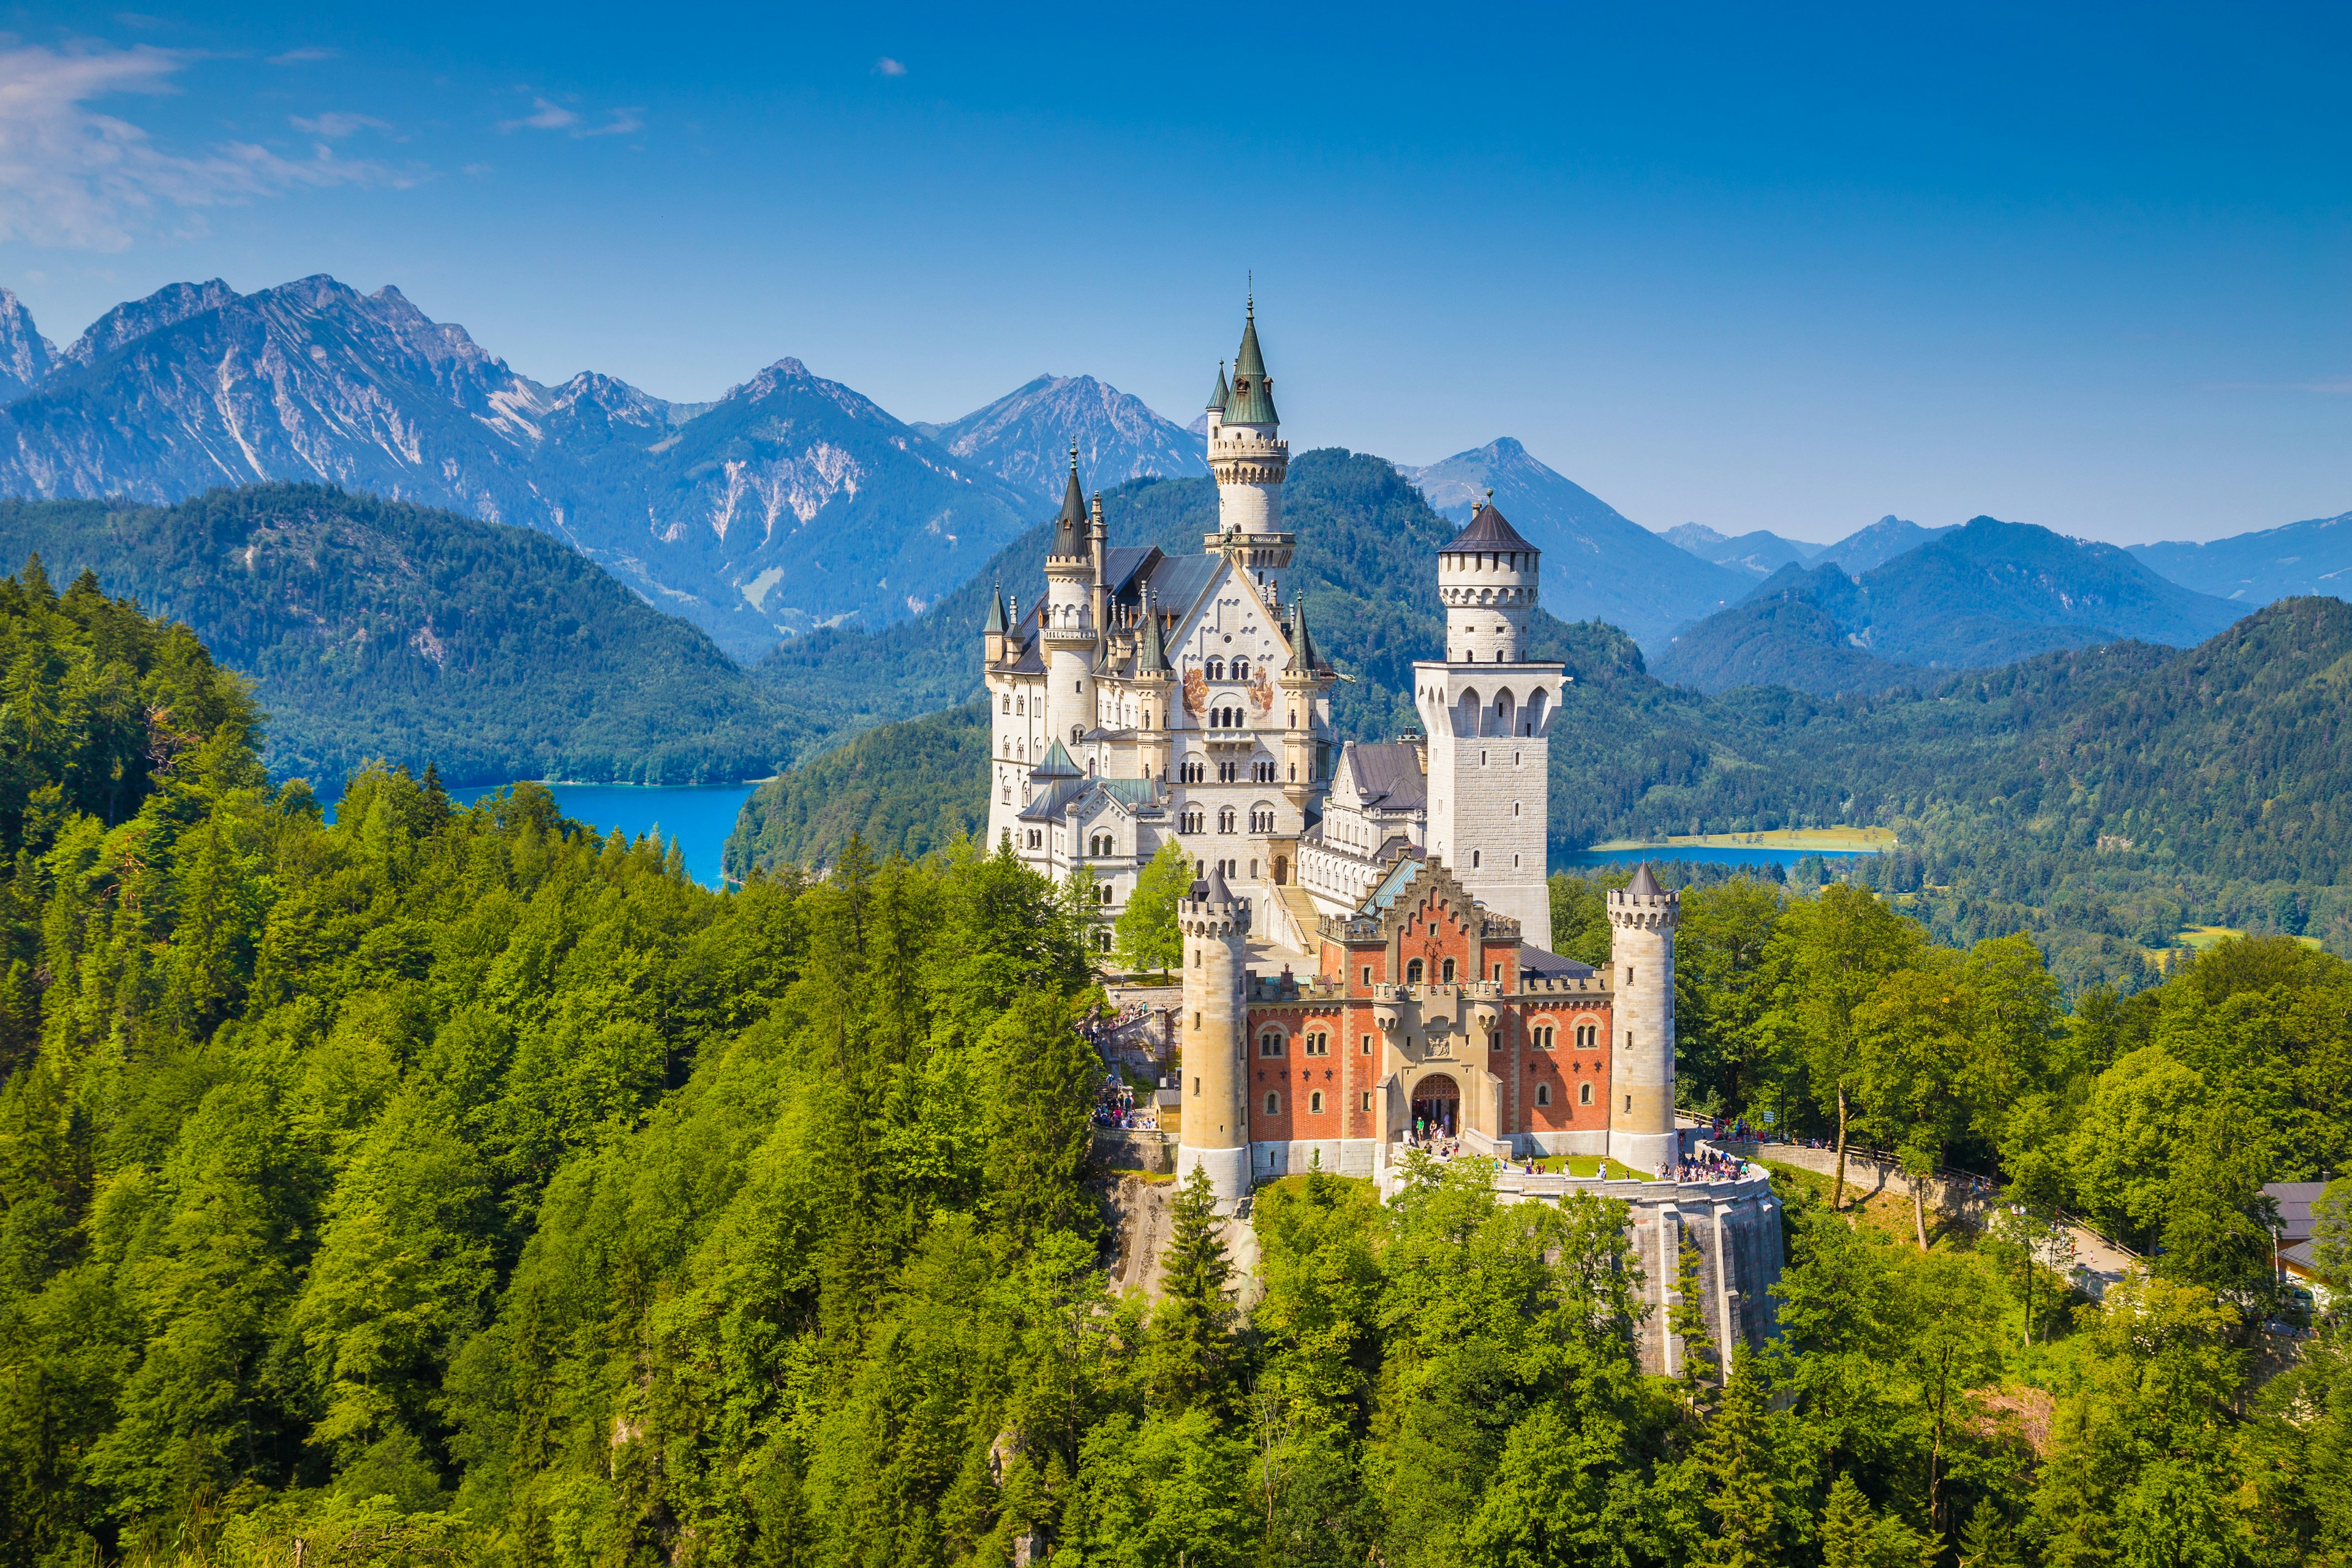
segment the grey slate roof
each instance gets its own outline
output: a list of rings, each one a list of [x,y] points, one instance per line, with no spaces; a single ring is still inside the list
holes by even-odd
[[[1216,556],[1186,554],[1162,557],[1153,567],[1147,580],[1163,612],[1179,618],[1187,614],[1210,588],[1223,562]]]
[[[1540,553],[1535,546],[1519,535],[1489,500],[1476,512],[1469,523],[1456,535],[1438,550],[1441,554],[1483,551],[1518,552],[1524,553]]]
[[[1627,893],[1633,896],[1656,896],[1663,891],[1646,861],[1638,866],[1626,889]]]
[[[1519,969],[1523,977],[1555,978],[1590,978],[1596,973],[1593,967],[1551,952],[1522,941],[1518,947]]]
[[[1349,767],[1357,794],[1366,805],[1381,810],[1412,811],[1424,808],[1427,802],[1426,778],[1420,766],[1418,744],[1411,742],[1354,742],[1342,749],[1342,765]]]

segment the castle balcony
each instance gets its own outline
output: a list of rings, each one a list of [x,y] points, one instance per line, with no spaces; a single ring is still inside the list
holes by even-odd
[[[1201,742],[1213,751],[1233,751],[1250,752],[1257,750],[1261,742],[1258,732],[1254,730],[1223,728],[1201,731]]]

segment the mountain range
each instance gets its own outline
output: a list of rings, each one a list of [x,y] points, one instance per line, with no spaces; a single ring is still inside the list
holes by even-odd
[[[580,549],[659,607],[695,622],[740,659],[752,660],[780,637],[853,618],[876,626],[906,618],[967,578],[1039,510],[1043,478],[1074,435],[1108,472],[1202,472],[1197,442],[1136,400],[1088,378],[1045,378],[941,430],[939,442],[848,388],[783,357],[710,404],[674,404],[594,372],[550,387],[518,374],[454,325],[432,321],[392,287],[366,296],[323,275],[242,295],[220,280],[175,285],[110,311],[60,353],[11,294],[0,304],[0,494],[171,503],[217,487],[276,480],[321,482],[540,529]]]
[[[2352,598],[2352,511],[2333,517],[2306,521],[2205,543],[2167,542],[2130,546],[2133,554],[2162,576],[2244,605],[2263,604],[2292,595],[2320,594]]]
[[[1821,694],[1926,684],[1928,671],[2001,666],[2053,650],[2130,639],[2177,647],[2198,643],[2237,619],[2242,608],[2163,579],[2118,546],[2068,539],[2039,527],[1979,517],[1852,576],[1843,563],[1785,564],[1745,600],[1681,632],[1655,666],[1660,678],[1710,692],[1747,685],[1783,685]]]
[[[1855,577],[1950,530],[1927,527],[1890,515],[1831,544],[1822,545],[1789,539],[1764,530],[1730,538],[1702,523],[1686,523],[1667,531],[1664,536],[1677,547],[1709,563],[1748,573],[1761,580],[1793,563],[1811,567],[1835,563]]]

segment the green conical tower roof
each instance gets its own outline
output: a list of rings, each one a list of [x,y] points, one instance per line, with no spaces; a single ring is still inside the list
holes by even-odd
[[[992,584],[990,606],[984,630],[986,634],[1005,635],[1009,628],[1008,618],[1000,584]]]
[[[1206,406],[1207,410],[1222,414],[1231,397],[1225,372],[1225,362],[1220,361],[1214,389]]]
[[[1137,671],[1138,675],[1171,673],[1165,653],[1155,605],[1148,601],[1143,606],[1144,626],[1138,656]]]
[[[1065,778],[1076,778],[1084,776],[1060,741],[1055,739],[1039,765],[1032,771],[1031,779]]]
[[[1317,660],[1307,625],[1304,605],[1304,595],[1294,595],[1291,605],[1292,630],[1290,671],[1302,674],[1311,672],[1316,667]]]
[[[1078,556],[1087,552],[1084,542],[1087,533],[1087,510],[1077,475],[1077,450],[1075,439],[1071,446],[1070,470],[1065,498],[1057,521],[1053,554],[1064,557]]]
[[[1232,387],[1224,410],[1224,423],[1273,426],[1280,423],[1271,395],[1271,385],[1255,327],[1253,299],[1247,311],[1244,334],[1234,362]]]

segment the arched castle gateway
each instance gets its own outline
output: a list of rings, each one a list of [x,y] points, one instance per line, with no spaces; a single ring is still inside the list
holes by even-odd
[[[1546,854],[1549,725],[1564,689],[1563,666],[1526,657],[1540,556],[1487,500],[1435,555],[1447,626],[1444,657],[1413,667],[1423,735],[1381,742],[1337,742],[1327,694],[1338,676],[1315,647],[1297,592],[1284,589],[1297,539],[1282,528],[1287,458],[1252,309],[1228,379],[1221,366],[1207,412],[1209,459],[1219,486],[1220,522],[1198,556],[1110,544],[1098,494],[1088,504],[1074,458],[1040,595],[1028,607],[993,594],[982,649],[992,717],[990,837],[1056,881],[1087,865],[1115,917],[1145,862],[1172,839],[1192,858],[1198,879],[1179,911],[1184,941],[1179,1176],[1202,1166],[1227,1210],[1261,1183],[1309,1167],[1370,1178],[1392,1194],[1409,1142],[1433,1136],[1470,1156],[1608,1155],[1648,1179],[1613,1181],[1502,1173],[1505,1197],[1553,1203],[1579,1188],[1625,1200],[1651,1301],[1643,1362],[1671,1372],[1678,1353],[1664,1328],[1683,1238],[1694,1241],[1717,1342],[1764,1338],[1781,1258],[1778,1206],[1763,1177],[1683,1184],[1675,1113],[1673,965],[1678,900],[1643,868],[1609,900],[1613,954],[1605,973],[1551,953]]]

